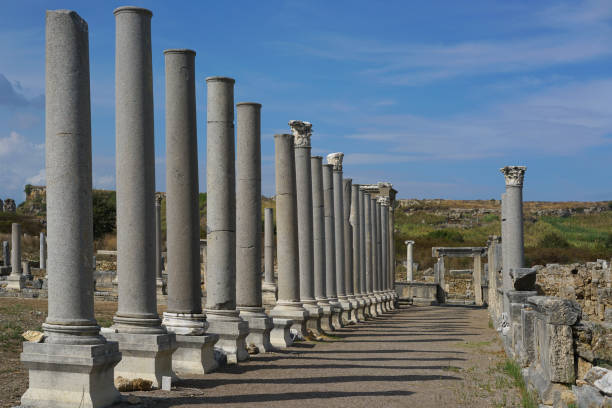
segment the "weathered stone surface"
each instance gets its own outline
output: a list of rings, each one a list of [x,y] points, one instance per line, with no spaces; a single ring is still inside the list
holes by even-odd
[[[597,388],[588,385],[584,385],[579,387],[575,386],[571,386],[576,396],[577,404],[578,408],[597,408],[608,407],[612,406],[612,400],[606,398],[601,394]]]
[[[534,305],[534,308],[540,313],[546,316],[546,322],[555,325],[572,325],[576,323],[581,315],[581,309],[577,302],[550,296],[532,296],[528,298],[528,302]]]
[[[548,338],[547,344],[548,348],[547,352],[548,356],[548,366],[550,382],[571,383],[575,380],[574,375],[573,341],[571,328],[569,326],[548,324],[546,326]]]
[[[519,291],[523,291],[534,290],[537,274],[537,270],[530,268],[515,268],[510,271],[511,276],[513,280],[513,286],[515,290]]]

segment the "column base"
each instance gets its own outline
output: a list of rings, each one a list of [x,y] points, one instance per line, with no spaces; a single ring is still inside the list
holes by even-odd
[[[321,318],[323,314],[323,310],[318,304],[314,303],[303,303],[303,307],[307,310],[308,314],[307,324],[307,330],[309,330],[316,336],[320,336],[323,331],[321,325]]]
[[[342,311],[341,304],[337,301],[339,300],[333,299],[335,300],[330,300],[332,325],[335,331],[336,330],[337,330],[344,327],[343,323],[342,322]]]
[[[360,295],[355,299],[358,304],[357,311],[356,309],[357,315],[357,319],[360,321],[364,321],[366,320],[365,309],[366,303],[362,296]]]
[[[363,295],[363,299],[365,304],[364,309],[364,314],[366,318],[371,318],[372,316],[370,312],[371,311],[370,308],[372,303],[370,297],[369,299],[368,295]]]
[[[212,372],[219,366],[214,357],[214,346],[217,342],[219,337],[215,334],[210,334],[206,335],[176,335],[177,350],[172,354],[172,368],[177,375],[200,375]]]
[[[351,311],[350,317],[350,321],[356,324],[360,322],[359,318],[358,317],[358,312],[359,304],[356,298],[355,298],[353,294],[349,299]]]
[[[329,332],[335,330],[333,325],[332,318],[332,308],[331,304],[327,302],[323,303],[324,302],[319,302],[318,304],[322,311],[320,321],[321,329],[325,332]]]
[[[286,303],[279,303],[271,310],[270,316],[274,318],[289,319],[294,321],[290,329],[296,334],[295,340],[303,340],[308,336],[307,329],[308,311],[304,308],[300,302],[288,302]]]
[[[270,333],[273,328],[273,323],[271,318],[264,312],[263,308],[240,308],[240,317],[249,324],[249,333],[246,339],[247,345],[253,344],[257,347],[259,351],[263,353],[272,351],[273,348],[270,339]]]
[[[163,280],[162,278],[156,278],[156,284],[157,294],[158,296],[162,296],[167,295],[166,289],[166,285]]]
[[[348,326],[346,325],[352,324],[352,315],[351,304],[348,299],[344,298],[346,299],[339,299],[340,306],[342,310],[341,315],[341,321],[343,326]]]
[[[374,295],[376,300],[375,308],[377,315],[381,315],[384,313],[382,303],[383,300],[381,295],[382,294],[378,293]]]
[[[156,388],[161,388],[163,376],[175,377],[172,368],[172,354],[177,348],[175,333],[157,334],[140,334],[116,332],[113,328],[109,329],[102,329],[101,333],[107,340],[114,341],[119,343],[119,350],[122,356],[121,361],[117,365],[114,373],[116,378],[120,376],[129,379],[133,379],[140,378],[152,381],[152,386]]]
[[[207,333],[213,333],[219,335],[219,339],[214,348],[220,351],[227,357],[227,364],[236,364],[240,361],[244,361],[248,359],[249,355],[246,348],[246,338],[249,333],[249,327],[247,322],[242,320],[238,315],[238,311],[225,311],[207,310],[206,313],[209,326]]]
[[[379,315],[378,314],[376,308],[376,299],[374,295],[373,294],[367,295],[370,302],[369,309],[369,313],[371,317],[375,317]]]
[[[9,290],[16,290],[21,291],[25,286],[26,277],[23,275],[9,275],[7,278],[7,284],[6,288]]]
[[[195,336],[200,336],[204,334],[208,325],[204,314],[192,314],[178,313],[164,312],[163,315],[162,326],[164,326],[167,331],[175,333],[176,335]]]
[[[273,328],[270,334],[270,341],[273,347],[281,349],[285,349],[293,344],[293,342],[290,331],[291,327],[294,323],[292,319],[275,318],[272,318]]]
[[[28,407],[44,408],[53,407],[61,408],[92,407],[107,407],[121,400],[121,395],[114,386],[114,368],[121,359],[118,345],[115,341],[94,345],[72,345],[48,343],[34,343],[24,342],[21,360],[25,368],[29,370],[29,386],[21,399],[21,407]]]

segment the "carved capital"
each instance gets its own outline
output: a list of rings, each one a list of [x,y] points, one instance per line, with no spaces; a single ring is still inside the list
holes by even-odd
[[[291,127],[292,133],[294,137],[294,148],[306,147],[310,147],[311,145],[310,139],[312,134],[312,123],[296,120],[289,121],[289,126]]]
[[[526,166],[505,166],[499,170],[504,174],[506,186],[515,186],[522,187],[523,185],[524,175],[526,170]]]
[[[156,193],[155,196],[155,205],[157,205],[161,206],[162,198],[163,200],[163,195],[159,193]]]
[[[336,171],[342,171],[342,165],[344,154],[341,152],[335,152],[337,153],[332,153],[327,155],[327,163],[333,165],[333,170]]]
[[[377,199],[381,206],[390,206],[390,198],[387,196],[379,196]]]
[[[408,241],[405,241],[405,245],[409,246],[410,245],[414,245],[415,243],[415,241],[410,240],[406,240]]]

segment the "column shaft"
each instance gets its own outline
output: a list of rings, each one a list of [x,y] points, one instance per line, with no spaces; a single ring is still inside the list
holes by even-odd
[[[21,253],[21,237],[22,233],[21,224],[17,223],[12,223],[11,230],[11,263],[12,267],[11,271],[11,275],[22,275],[23,273],[21,263],[22,254]]]
[[[162,242],[161,219],[161,204],[162,196],[156,196],[155,199],[155,272],[157,283],[161,282],[162,278],[162,271],[163,267],[162,260]]]
[[[353,281],[353,239],[352,228],[350,220],[351,204],[351,193],[352,179],[345,179],[343,181],[343,210],[344,232],[344,257],[345,263],[344,276],[345,292],[347,297],[354,298]]]
[[[363,296],[366,292],[366,275],[365,268],[366,270],[365,261],[366,258],[365,247],[365,192],[360,189],[359,192],[360,214],[359,212],[360,218],[359,222],[360,228],[359,240],[360,244],[360,260],[359,283],[359,289],[358,293]]]
[[[356,297],[360,294],[360,278],[361,262],[360,221],[361,215],[359,191],[359,185],[353,184],[351,188],[351,199],[350,222],[352,230],[353,251],[353,269],[352,274],[353,282],[353,292]]]
[[[343,175],[342,170],[338,170],[334,167],[333,176],[334,210],[335,239],[336,283],[337,294],[339,299],[347,299],[347,293],[345,287],[345,250],[344,217],[343,188]]]
[[[321,165],[322,169],[322,175],[324,194],[325,254],[325,260],[326,296],[330,301],[337,302],[336,273],[336,259],[335,236],[334,198],[333,169],[333,165],[329,164]]]
[[[264,244],[265,248],[264,259],[265,275],[264,279],[266,284],[274,284],[274,231],[273,208],[265,208],[264,213],[264,238],[265,242]]]
[[[45,235],[42,231],[40,234],[40,238],[39,247],[40,247],[39,256],[40,261],[39,265],[40,269],[46,269],[46,261],[47,257],[46,248],[46,242]]]
[[[377,264],[377,276],[378,288],[381,292],[385,290],[383,277],[383,273],[382,240],[381,241],[382,236],[381,207],[380,202],[377,201],[376,206],[376,248],[377,256],[376,254]]]
[[[377,219],[377,201],[375,197],[370,199],[371,204],[370,209],[371,235],[371,257],[372,283],[373,291],[376,293],[380,291],[378,276],[378,258]]]
[[[313,211],[313,235],[314,275],[315,297],[317,301],[324,304],[328,303],[326,292],[326,252],[325,219],[323,179],[322,156],[312,156],[311,161],[312,187]]]
[[[372,236],[371,213],[371,201],[369,193],[364,193],[364,215],[365,249],[365,292],[369,295],[373,294],[372,265]]]

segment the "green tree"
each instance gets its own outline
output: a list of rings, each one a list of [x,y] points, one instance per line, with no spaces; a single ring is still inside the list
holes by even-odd
[[[92,195],[93,203],[93,222],[94,238],[96,239],[101,237],[105,234],[113,232],[116,227],[116,196],[115,192],[103,191],[94,190]]]

